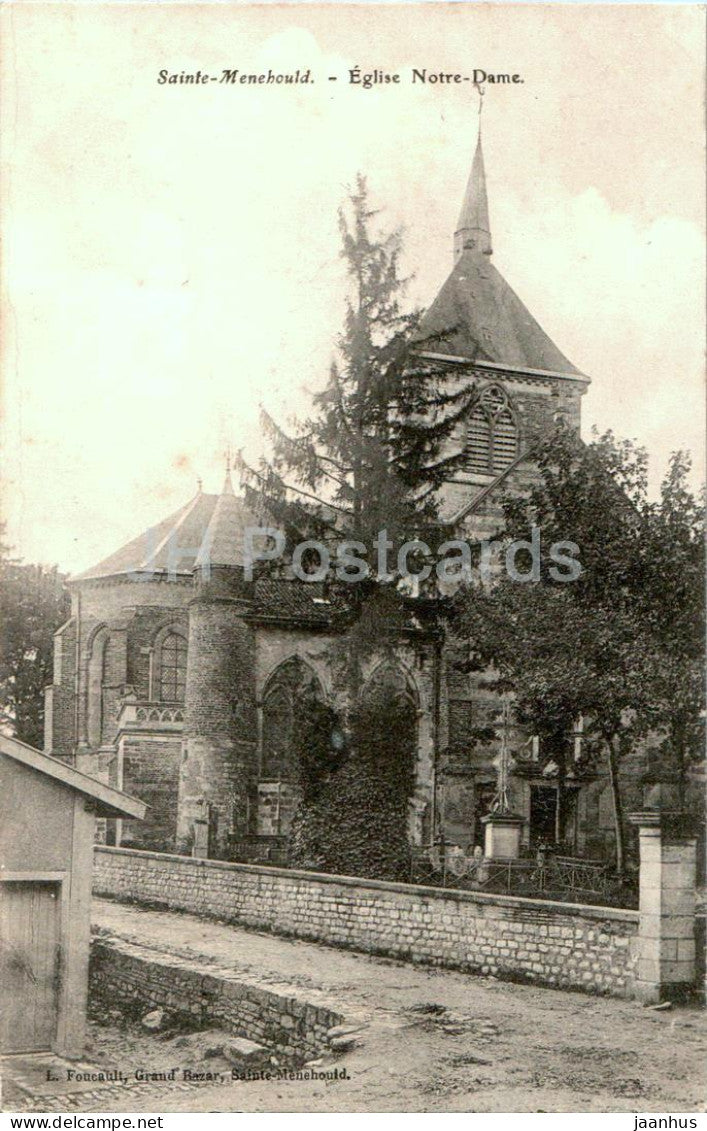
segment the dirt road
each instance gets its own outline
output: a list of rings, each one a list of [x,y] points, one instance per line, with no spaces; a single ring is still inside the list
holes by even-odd
[[[365,1024],[358,1046],[335,1061],[329,1056],[314,1071],[345,1067],[346,1079],[253,1081],[218,1084],[173,1082],[101,1089],[100,1096],[67,1098],[55,1110],[129,1111],[350,1112],[522,1112],[527,1111],[678,1112],[704,1110],[707,1042],[706,1015],[696,1007],[654,1012],[634,1003],[514,984],[414,966],[205,921],[189,914],[147,911],[96,900],[93,919],[99,929],[168,953],[190,957],[207,956],[261,984],[296,987],[333,1002],[346,1017]],[[137,1066],[189,1068],[195,1054],[188,1042],[162,1041],[134,1026],[118,1028],[109,1018],[106,1024],[92,1024],[88,1061],[130,1073]]]

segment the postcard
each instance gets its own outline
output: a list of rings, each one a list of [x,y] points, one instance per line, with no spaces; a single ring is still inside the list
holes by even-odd
[[[622,1113],[628,1128],[695,1125],[705,1102],[704,699],[704,10],[691,4],[366,3],[5,3],[2,8],[2,377],[4,458],[0,695],[2,1108],[19,1116],[116,1113],[114,1127],[257,1113]]]

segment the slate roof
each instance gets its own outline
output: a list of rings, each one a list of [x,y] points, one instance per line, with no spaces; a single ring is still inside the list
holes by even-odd
[[[273,618],[302,621],[327,625],[336,609],[335,604],[326,597],[324,586],[320,583],[295,580],[263,578],[257,581],[255,587],[253,616],[257,619]]]
[[[492,245],[485,171],[481,142],[479,137],[454,238],[454,267],[423,319],[419,331],[421,338],[435,336],[435,342],[428,347],[436,354],[443,354],[489,362],[514,368],[547,371],[560,374],[583,376],[554,344],[490,260]]]
[[[137,572],[167,572],[176,542],[180,549],[194,547],[193,552],[185,553],[177,564],[176,572],[188,574],[193,570],[197,552],[202,542],[218,498],[215,494],[198,493],[188,503],[153,527],[145,531],[94,566],[72,577],[72,582]]]
[[[480,136],[479,136],[470,174],[455,233],[454,250],[457,259],[465,247],[471,247],[486,255],[492,255],[491,236],[485,170]]]
[[[212,565],[242,564],[243,532],[252,520],[243,500],[235,496],[228,478],[222,495],[198,493],[183,507],[155,526],[145,531],[96,565],[72,577],[71,581],[83,581],[133,573],[190,575],[197,564],[204,564],[207,551]]]
[[[246,528],[254,525],[254,520],[241,498],[235,496],[229,473],[227,473],[222,493],[218,497],[201,545],[195,560],[195,567],[213,565],[243,565]]]
[[[421,322],[420,336],[443,335],[429,347],[436,353],[463,357],[475,361],[487,361],[515,368],[550,371],[558,374],[583,376],[554,344],[486,255],[475,250],[465,249]]]

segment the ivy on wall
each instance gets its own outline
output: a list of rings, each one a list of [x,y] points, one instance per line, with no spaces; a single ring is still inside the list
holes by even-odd
[[[345,732],[334,710],[312,700],[302,712],[297,742],[301,771],[302,800],[293,820],[288,860],[292,866],[373,878],[396,879],[409,878],[408,802],[414,788],[415,712],[409,698],[384,683],[359,704]]]

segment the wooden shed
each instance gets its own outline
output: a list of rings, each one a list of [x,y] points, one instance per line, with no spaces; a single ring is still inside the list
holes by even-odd
[[[13,1053],[48,1050],[70,1057],[83,1054],[87,998],[91,894],[95,816],[142,819],[146,805],[15,739],[0,734],[0,1053]]]

